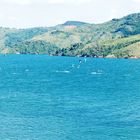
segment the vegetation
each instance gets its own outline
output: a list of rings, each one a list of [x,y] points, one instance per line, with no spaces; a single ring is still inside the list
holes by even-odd
[[[130,57],[140,57],[140,13],[132,14],[127,16],[120,19],[112,19],[111,21],[101,24],[92,24],[76,21],[69,21],[63,24],[48,28],[40,28],[22,29],[18,29],[0,28],[0,53],[5,53],[38,54],[60,55],[65,56],[76,56],[101,57],[109,57],[113,56],[118,58],[123,57],[127,58]]]

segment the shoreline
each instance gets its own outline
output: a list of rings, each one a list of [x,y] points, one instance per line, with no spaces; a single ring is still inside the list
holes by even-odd
[[[56,56],[61,57],[73,57],[77,58],[75,57],[80,58],[91,58],[104,59],[140,59],[140,57],[135,56],[129,57],[114,57],[116,56],[111,57],[105,56],[107,57],[98,56],[100,57],[86,56],[78,56],[80,55],[75,56],[63,55],[55,55],[41,54],[30,54],[32,53],[27,54],[23,54],[17,53],[19,54],[15,53],[10,53],[8,54],[0,54],[0,56],[14,55],[37,55],[35,56],[40,55],[44,55],[52,57],[58,57]]]

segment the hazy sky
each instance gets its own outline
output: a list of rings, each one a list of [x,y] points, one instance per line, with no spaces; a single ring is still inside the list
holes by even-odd
[[[132,13],[140,12],[140,0],[0,0],[0,26],[9,27],[13,27],[22,28],[40,26],[51,26],[62,23],[68,20],[75,20],[88,22],[93,23],[99,23],[104,22],[113,18],[118,18],[126,15]]]

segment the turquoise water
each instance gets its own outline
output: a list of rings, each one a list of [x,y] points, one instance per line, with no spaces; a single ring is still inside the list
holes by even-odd
[[[97,59],[89,58],[85,61],[83,57],[81,63],[78,58],[62,57],[50,57],[43,55],[8,55],[6,56],[0,56],[0,140],[139,140],[140,138],[140,60],[114,59]]]

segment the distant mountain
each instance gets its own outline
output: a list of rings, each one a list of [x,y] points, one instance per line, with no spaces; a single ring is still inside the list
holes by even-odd
[[[88,23],[77,21],[68,21],[63,24],[61,25],[66,26],[78,26],[76,27],[80,26],[88,24]]]
[[[76,56],[103,57],[119,57],[117,58],[123,57],[127,58],[128,57],[140,57],[140,13],[136,13],[124,17],[119,19],[113,19],[109,21],[102,24],[91,24],[83,22],[75,21],[68,21],[63,24],[52,27],[33,28],[29,29],[20,29],[0,28],[0,53],[10,53],[33,54],[44,54],[53,55],[72,56]]]

